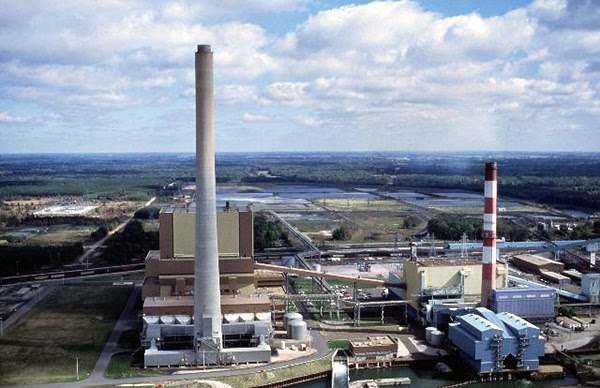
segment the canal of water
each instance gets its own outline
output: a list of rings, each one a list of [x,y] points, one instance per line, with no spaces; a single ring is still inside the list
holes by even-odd
[[[368,369],[354,370],[350,371],[350,381],[359,380],[398,377],[408,377],[411,381],[411,387],[428,388],[435,388],[460,382],[460,380],[435,377],[436,371],[432,369],[416,369],[408,367],[391,367],[393,368]],[[468,388],[531,388],[556,387],[574,385],[579,381],[573,377],[567,377],[563,379],[533,382],[526,380],[495,382],[489,382],[469,385]],[[296,388],[330,388],[331,380],[327,379],[323,379],[297,385]],[[336,386],[332,388],[346,388],[345,385]],[[343,373],[338,373],[339,377]],[[340,384],[342,383],[342,379],[340,379]]]

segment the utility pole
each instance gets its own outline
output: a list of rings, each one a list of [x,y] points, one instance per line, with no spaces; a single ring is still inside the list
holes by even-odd
[[[76,358],[76,378],[79,382],[79,360],[80,359]]]
[[[428,232],[426,239],[429,241],[430,245],[430,248],[429,257],[437,257],[437,253],[435,245],[435,236],[432,232],[431,236]]]
[[[462,235],[461,246],[461,258],[468,257],[467,240],[467,235],[465,231]]]
[[[4,337],[3,336],[4,331],[3,326],[3,319],[4,318],[0,317],[0,336]]]

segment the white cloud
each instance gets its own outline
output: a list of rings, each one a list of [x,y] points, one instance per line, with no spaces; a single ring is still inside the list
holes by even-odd
[[[600,141],[596,125],[600,118],[600,3],[593,1],[535,0],[528,6],[487,18],[475,12],[450,17],[429,10],[415,1],[379,1],[321,9],[325,5],[304,0],[269,0],[209,2],[107,1],[88,3],[71,0],[51,2],[33,0],[29,2],[4,2],[0,30],[0,99],[25,106],[35,106],[59,115],[62,123],[76,127],[86,120],[99,120],[105,126],[156,128],[155,120],[178,117],[177,127],[193,128],[193,52],[196,44],[211,43],[214,51],[215,75],[215,104],[222,117],[216,117],[235,131],[246,122],[263,121],[263,127],[280,132],[282,145],[291,131],[319,127],[323,138],[356,138],[335,146],[386,148],[404,147],[400,135],[411,148],[428,147],[434,142],[451,135],[451,147],[495,148],[526,143],[549,144],[512,140],[527,135],[531,139],[568,129],[571,137],[589,131]],[[485,145],[473,141],[485,132]],[[127,112],[128,120],[119,121],[119,112]]]
[[[247,121],[251,121],[249,122],[256,121],[266,121],[270,118],[269,117],[265,115],[255,114],[247,113],[247,112],[243,114],[242,120]]]
[[[298,117],[297,120],[303,124],[310,127],[318,127],[325,123],[325,121],[320,119],[317,119],[313,117]]]
[[[231,104],[249,102],[255,102],[261,104],[268,104],[271,102],[259,95],[259,89],[253,85],[237,84],[227,84],[217,88],[215,92],[218,101],[225,104]],[[191,92],[195,94],[195,91]]]
[[[0,123],[11,124],[20,124],[29,122],[31,120],[29,117],[12,115],[5,112],[0,112]]]

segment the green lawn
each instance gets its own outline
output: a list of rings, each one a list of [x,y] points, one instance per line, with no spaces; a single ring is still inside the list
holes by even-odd
[[[163,374],[157,369],[150,369],[132,368],[131,364],[132,362],[132,353],[124,353],[122,354],[118,354],[112,357],[106,371],[105,376],[109,378],[113,378],[117,379],[124,378],[147,377],[157,376]]]
[[[284,367],[270,371],[266,373],[253,373],[237,376],[224,377],[214,379],[238,388],[244,388],[257,387],[294,378],[331,370],[331,360],[330,356],[326,356],[317,360],[303,364],[299,368],[298,366]],[[140,369],[131,367],[131,353],[115,355],[111,360],[106,373],[106,377],[111,378],[121,378],[150,377],[160,375],[160,371],[156,369]],[[182,385],[178,385],[178,382],[170,382],[168,386],[203,387],[206,385],[200,385],[192,380],[181,381]]]
[[[327,356],[311,362],[305,363],[300,366],[291,366],[273,370],[263,373],[256,373],[244,375],[221,378],[215,379],[230,385],[236,388],[242,388],[259,387],[267,384],[271,384],[295,378],[314,374],[331,370],[331,356]]]
[[[145,271],[139,271],[141,272],[136,272],[124,274],[109,274],[101,276],[97,276],[87,277],[83,278],[83,282],[90,283],[104,283],[107,285],[111,285],[115,282],[125,282],[141,280],[145,279]]]
[[[345,350],[349,349],[350,344],[348,340],[331,340],[327,342],[329,349],[340,349]]]
[[[0,385],[24,385],[72,381],[76,381],[76,359],[79,358],[79,376],[84,379],[90,373],[123,308],[131,292],[131,287],[119,287],[90,285],[88,286],[67,286],[57,287],[14,326],[7,330],[0,339]]]

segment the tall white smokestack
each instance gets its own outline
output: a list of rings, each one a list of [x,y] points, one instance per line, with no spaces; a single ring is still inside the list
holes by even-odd
[[[496,271],[496,260],[497,252],[496,248],[497,202],[497,165],[494,161],[485,165],[484,207],[483,232],[482,287],[482,297],[481,304],[488,307],[492,290],[495,289]]]
[[[215,159],[214,152],[213,109],[213,55],[210,45],[199,45],[195,57],[196,99],[196,184],[195,201],[196,205],[195,222],[195,275],[194,298],[194,328],[197,350],[207,344],[212,348],[217,347],[222,349],[222,340],[219,271],[217,232]]]

